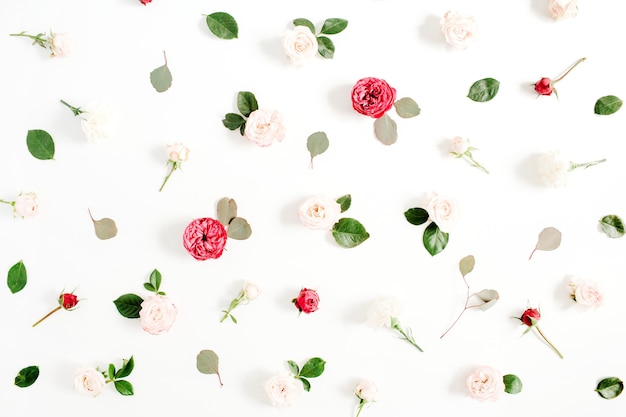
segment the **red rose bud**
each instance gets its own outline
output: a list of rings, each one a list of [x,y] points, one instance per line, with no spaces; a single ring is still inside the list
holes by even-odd
[[[147,4],[152,2],[152,0],[140,0],[140,1],[143,5],[147,5]]]
[[[530,327],[540,320],[541,316],[541,315],[538,309],[530,308],[530,309],[525,310],[520,319],[524,324]]]
[[[72,293],[63,293],[59,296],[58,301],[59,305],[51,311],[38,321],[32,325],[32,328],[36,326],[47,318],[54,313],[62,309],[70,311],[74,309],[77,305],[79,301],[77,297]]]
[[[318,309],[319,297],[316,291],[311,289],[303,288],[300,292],[297,298],[292,300],[298,310],[307,314],[314,312]]]
[[[535,85],[535,90],[538,94],[542,95],[546,95],[548,96],[552,94],[553,93],[552,80],[549,78],[541,78]]]

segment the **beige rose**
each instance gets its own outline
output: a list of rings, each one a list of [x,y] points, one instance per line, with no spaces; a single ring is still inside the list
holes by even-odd
[[[82,367],[75,372],[74,383],[75,388],[78,392],[95,397],[102,392],[106,384],[103,374],[94,368],[90,367]]]
[[[49,40],[49,45],[51,52],[51,57],[66,57],[72,55],[74,48],[74,43],[72,38],[66,34],[62,33],[55,33],[57,34],[52,34]]]
[[[181,143],[176,143],[174,144],[170,144],[166,145],[166,149],[168,156],[169,160],[176,163],[181,163],[187,161],[190,150]]]
[[[21,194],[17,197],[14,206],[14,214],[23,218],[32,218],[38,214],[38,209],[37,198],[36,194],[31,192],[32,193]]]
[[[242,291],[243,291],[244,297],[247,301],[251,301],[255,299],[260,295],[261,291],[260,287],[256,284],[251,282],[245,281]]]
[[[464,16],[452,11],[447,11],[440,21],[441,29],[445,37],[446,41],[456,49],[461,50],[465,49],[473,43],[475,42],[477,30],[474,17],[470,16]]]
[[[392,297],[379,297],[372,302],[367,314],[367,324],[371,327],[375,328],[384,327],[391,327],[392,317],[396,319],[402,311],[402,305],[398,298]]]
[[[459,156],[464,154],[470,147],[469,140],[460,136],[456,136],[451,140],[450,145],[450,152],[454,154]]]
[[[604,297],[596,282],[589,280],[573,280],[568,283],[568,288],[571,298],[576,302],[582,305],[590,307],[598,307],[602,305]]]
[[[562,157],[558,151],[552,151],[539,155],[537,163],[537,172],[541,181],[546,185],[550,187],[560,187],[565,186],[568,180],[571,163]]]
[[[278,374],[271,377],[264,382],[264,388],[267,395],[273,406],[281,408],[291,406],[299,397],[304,390],[302,382],[287,374]]]
[[[496,401],[505,389],[503,378],[500,372],[488,366],[482,366],[475,370],[466,380],[466,386],[470,396],[475,399],[481,401]]]
[[[330,230],[338,220],[341,213],[341,206],[335,200],[323,195],[315,195],[306,200],[299,208],[297,213],[302,224],[310,229],[317,230]]]
[[[459,216],[459,209],[458,202],[453,199],[441,197],[435,193],[430,199],[425,209],[429,215],[429,219],[437,225],[442,232],[448,233],[454,228]]]
[[[81,127],[88,140],[93,143],[101,139],[109,137],[113,133],[115,120],[112,108],[108,105],[104,103],[92,102],[85,107],[80,115],[81,119]]]
[[[250,114],[246,122],[244,136],[249,140],[262,147],[270,146],[276,141],[280,142],[284,139],[285,135],[284,119],[281,113],[274,111],[259,109]]]
[[[548,0],[548,4],[549,12],[554,20],[561,19],[573,17],[577,16],[578,10],[577,0]]]
[[[153,335],[158,335],[166,332],[171,328],[175,321],[177,314],[177,308],[166,296],[156,295],[148,298],[141,303],[141,309],[139,314],[143,330]]]
[[[377,385],[373,382],[365,379],[361,379],[355,386],[354,392],[357,397],[365,402],[373,402],[377,401],[378,397],[378,389]]]
[[[318,51],[318,42],[316,37],[307,26],[298,25],[292,30],[287,31],[283,36],[283,45],[286,56],[292,64],[301,65],[311,59]]]

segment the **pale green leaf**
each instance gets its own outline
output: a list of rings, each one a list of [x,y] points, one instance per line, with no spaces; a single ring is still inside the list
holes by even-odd
[[[223,224],[221,225],[227,226],[237,215],[237,205],[234,199],[224,197],[218,202],[217,207],[217,216],[218,220]]]
[[[243,240],[248,239],[251,235],[252,231],[250,226],[246,220],[240,217],[236,217],[232,219],[227,228],[227,233],[228,237],[234,239],[239,240]]]
[[[41,160],[49,160],[54,158],[55,150],[55,144],[50,134],[43,130],[28,130],[26,141],[27,143],[27,147],[32,156]]]
[[[329,145],[329,140],[325,132],[320,131],[312,134],[308,137],[307,142],[307,148],[311,156],[311,168],[313,165],[313,158],[323,153],[328,149]]]
[[[481,310],[485,311],[493,306],[499,299],[499,294],[496,290],[490,289],[484,289],[479,292],[475,294],[484,304],[480,305]]]
[[[214,351],[210,350],[201,350],[197,356],[197,367],[198,371],[204,374],[219,374],[219,360],[218,355]]]
[[[600,115],[610,115],[617,112],[622,107],[623,101],[617,97],[613,95],[608,95],[598,99],[595,104],[594,109],[594,113]]]
[[[395,109],[398,115],[403,118],[411,118],[416,116],[420,114],[420,109],[417,103],[413,99],[406,97],[398,100],[394,102]]]
[[[166,62],[166,64],[155,69],[150,73],[150,80],[152,85],[155,89],[159,93],[167,91],[171,87],[173,78],[171,73]]]
[[[374,123],[374,131],[376,136],[379,141],[385,145],[390,145],[394,144],[397,140],[398,136],[397,129],[397,125],[395,121],[390,118],[386,113],[383,116],[377,119]]]
[[[531,259],[535,251],[539,250],[546,251],[551,251],[557,249],[560,245],[562,236],[561,232],[557,229],[553,227],[547,227],[540,232],[536,246],[529,257],[529,261]]]
[[[106,240],[112,238],[116,236],[118,231],[115,221],[109,218],[104,218],[97,220],[93,218],[89,210],[89,214],[94,225],[95,231],[97,237],[102,240]]]
[[[467,275],[469,273],[474,269],[475,263],[475,259],[473,255],[469,255],[465,257],[459,262],[459,268],[462,275],[463,276]]]
[[[219,38],[228,40],[229,39],[233,39],[238,37],[238,25],[235,19],[230,14],[223,12],[216,12],[206,16],[206,22],[211,32]]]
[[[608,215],[603,217],[600,221],[600,226],[602,230],[608,237],[613,238],[619,238],[625,235],[625,229],[624,224],[622,220],[619,216],[615,215]]]

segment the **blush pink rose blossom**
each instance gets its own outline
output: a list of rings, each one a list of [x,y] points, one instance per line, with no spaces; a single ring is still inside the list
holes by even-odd
[[[266,393],[272,405],[279,408],[282,408],[290,406],[298,399],[304,390],[302,382],[290,375],[284,374],[277,374],[266,380],[263,385]]]
[[[429,217],[439,228],[443,232],[447,233],[451,231],[457,223],[459,216],[459,204],[455,199],[441,197],[435,193],[430,198],[425,208],[429,215]]]
[[[38,207],[37,198],[36,194],[31,192],[19,195],[16,199],[14,203],[14,214],[23,218],[30,218],[35,217],[38,213]]]
[[[452,11],[447,11],[440,21],[440,26],[447,42],[457,50],[464,50],[476,41],[477,29],[475,19],[473,16],[464,16]]]
[[[396,99],[396,90],[392,87],[384,80],[371,77],[366,77],[358,81],[353,87],[351,94],[353,108],[359,113],[374,118],[380,118],[392,107]]]
[[[576,17],[578,13],[578,7],[577,0],[548,0],[548,5],[549,11],[553,19],[558,20],[567,18]]]
[[[290,62],[295,65],[303,65],[318,53],[318,42],[316,37],[307,26],[298,25],[292,30],[287,31],[283,36],[283,45],[285,53]]]
[[[171,328],[175,321],[178,311],[175,305],[167,296],[157,295],[145,299],[141,304],[141,309],[139,312],[140,319],[143,330],[153,335],[158,335],[167,332]]]
[[[74,379],[74,385],[76,390],[82,394],[88,395],[94,397],[100,394],[103,390],[106,384],[105,378],[101,372],[92,367],[82,367],[75,372]]]
[[[299,218],[302,224],[308,228],[314,230],[330,230],[338,220],[341,213],[341,205],[336,200],[323,195],[314,195],[301,204],[297,212]]]
[[[206,217],[195,219],[186,227],[183,236],[183,244],[188,253],[197,260],[203,261],[209,259],[216,259],[221,256],[227,240],[227,232],[222,223],[214,219]]]
[[[569,281],[568,288],[572,300],[584,306],[591,307],[598,307],[602,305],[604,297],[597,283],[590,280],[582,280],[577,279]]]
[[[488,366],[483,366],[476,369],[466,380],[466,387],[471,398],[484,402],[487,401],[497,401],[500,395],[506,389],[503,381],[503,377],[500,372]]]
[[[285,129],[284,118],[282,114],[276,111],[270,110],[258,109],[249,114],[245,124],[244,136],[252,142],[261,147],[266,147],[271,145],[275,142],[281,142],[285,136]]]

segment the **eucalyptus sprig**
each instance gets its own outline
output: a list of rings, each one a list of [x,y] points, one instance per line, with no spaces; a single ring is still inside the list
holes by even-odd
[[[305,391],[309,392],[311,387],[308,378],[315,378],[320,376],[324,372],[326,361],[319,357],[315,357],[310,359],[300,368],[297,363],[291,360],[287,361],[287,363],[294,377],[302,382]]]
[[[298,18],[293,20],[294,26],[304,26],[310,29],[311,33],[315,34],[318,44],[318,51],[319,55],[326,59],[331,59],[334,57],[335,47],[331,39],[324,35],[332,35],[337,34],[345,30],[348,24],[347,20],[340,18],[329,18],[325,20],[320,31],[316,32],[315,25],[310,20],[303,18]]]
[[[115,364],[109,363],[107,371],[100,371],[103,375],[107,384],[112,382],[119,393],[125,396],[130,396],[134,395],[133,385],[128,381],[124,379],[130,375],[134,368],[134,357],[132,356],[128,359],[124,359],[120,369],[116,371]]]

